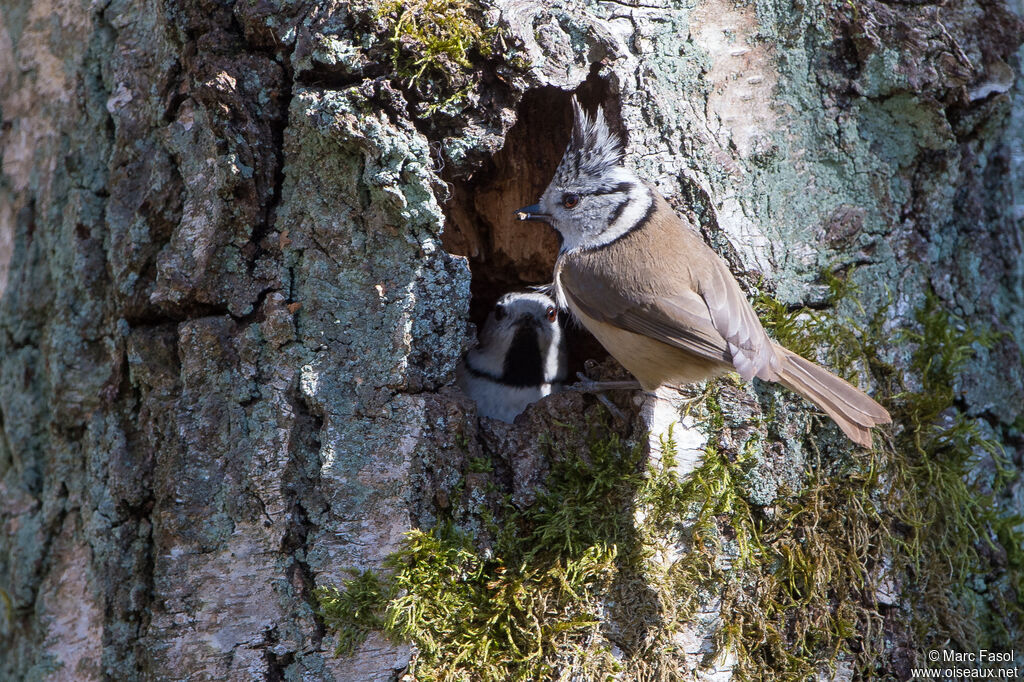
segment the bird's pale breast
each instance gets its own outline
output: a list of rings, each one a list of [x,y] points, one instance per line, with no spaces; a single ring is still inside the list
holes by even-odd
[[[570,300],[568,305],[573,314],[616,360],[635,377],[646,391],[652,391],[661,386],[682,386],[725,374],[733,368],[725,363],[715,363],[646,336],[633,333],[589,317],[573,305]]]

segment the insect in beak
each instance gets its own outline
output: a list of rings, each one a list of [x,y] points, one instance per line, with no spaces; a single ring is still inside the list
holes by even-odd
[[[541,208],[539,204],[535,204],[518,209],[515,213],[517,220],[522,221],[545,221],[549,220],[551,216],[547,214],[541,213]]]

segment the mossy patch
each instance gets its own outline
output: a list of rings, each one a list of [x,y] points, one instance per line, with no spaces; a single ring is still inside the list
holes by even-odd
[[[675,445],[669,432],[658,461],[648,462],[642,449],[624,443],[605,426],[591,426],[585,449],[563,452],[552,446],[552,468],[535,505],[521,511],[506,502],[490,520],[492,543],[485,552],[449,523],[413,532],[380,573],[359,573],[342,586],[317,591],[326,624],[338,635],[340,655],[350,653],[370,628],[416,645],[415,679],[682,679],[695,661],[683,642],[711,603],[718,603],[715,647],[700,664],[709,665],[731,653],[734,677],[749,680],[802,679],[843,666],[866,678],[906,676],[930,649],[1005,650],[1021,645],[1024,539],[1015,529],[1021,520],[1000,507],[1000,496],[1015,473],[1004,463],[998,441],[957,407],[956,378],[974,349],[992,341],[992,334],[968,328],[930,295],[902,331],[884,334],[885,310],[861,325],[827,311],[787,310],[765,295],[758,300],[766,326],[790,347],[814,352],[852,378],[870,379],[894,418],[894,427],[876,435],[876,448],[863,452],[817,428],[803,439],[809,458],[799,489],[780,490],[770,507],[751,503],[750,477],[767,443],[757,429],[743,442],[726,446],[714,435],[729,427],[713,383],[694,409],[713,435],[700,467],[682,481],[675,474]],[[882,360],[884,347],[905,350],[906,371]]]
[[[472,69],[470,56],[473,52],[486,57],[491,51],[489,37],[492,32],[481,26],[481,7],[466,0],[415,0],[411,2],[395,0],[382,0],[373,6],[374,17],[383,24],[392,53],[392,61],[399,75],[413,82],[424,77],[451,79],[453,73],[463,69]]]
[[[455,116],[468,101],[469,96],[480,80],[477,72],[484,61],[497,55],[499,46],[504,45],[502,33],[496,26],[487,26],[484,7],[474,0],[414,0],[410,2],[394,0],[364,0],[353,5],[353,11],[364,34],[364,47],[377,55],[377,59],[390,63],[396,81],[417,105],[416,110],[421,117],[440,112]]]
[[[999,507],[998,498],[1011,480],[998,440],[987,434],[957,406],[955,388],[960,370],[978,347],[992,343],[992,332],[972,329],[943,308],[935,295],[929,293],[909,326],[894,334],[884,334],[885,311],[878,312],[865,326],[818,311],[788,310],[762,295],[758,302],[767,326],[786,344],[809,352],[817,348],[847,377],[871,376],[879,387],[876,394],[892,412],[894,427],[876,435],[876,448],[810,467],[804,488],[781,502],[759,529],[759,545],[771,549],[778,563],[768,579],[731,606],[735,613],[746,614],[729,634],[730,644],[742,652],[740,670],[759,680],[778,674],[804,676],[823,664],[834,665],[840,654],[852,659],[862,675],[891,674],[901,666],[925,665],[924,652],[941,647],[961,651],[1012,647],[1021,642],[1024,611],[1020,604],[1023,537],[1013,529],[1021,519]],[[881,360],[886,343],[911,348],[906,372]],[[976,474],[982,459],[989,461],[995,474],[984,480]]]
[[[616,663],[591,634],[602,622],[602,598],[617,570],[619,544],[625,544],[630,520],[624,511],[640,478],[641,449],[624,444],[604,428],[585,452],[565,452],[553,462],[547,489],[529,509],[520,512],[507,502],[502,506],[503,520],[491,520],[494,543],[489,553],[476,550],[471,538],[448,522],[431,529],[409,531],[403,549],[389,557],[381,574],[359,572],[339,589],[323,587],[316,592],[326,626],[338,634],[338,655],[350,654],[370,629],[378,629],[394,640],[414,642],[418,651],[411,672],[421,680],[473,679],[496,680],[545,679],[557,661],[576,659],[594,671],[614,671]]]

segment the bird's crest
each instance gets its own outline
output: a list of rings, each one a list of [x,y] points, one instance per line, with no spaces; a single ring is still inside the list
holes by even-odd
[[[570,142],[554,176],[562,186],[587,176],[598,180],[621,164],[623,156],[622,143],[619,137],[609,129],[602,107],[598,108],[593,118],[589,117],[580,105],[575,96],[571,99],[574,115],[574,121]]]

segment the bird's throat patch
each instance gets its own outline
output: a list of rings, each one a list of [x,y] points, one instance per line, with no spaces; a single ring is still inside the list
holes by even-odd
[[[501,383],[515,387],[537,386],[544,383],[544,377],[541,353],[536,331],[532,327],[525,326],[517,329],[506,355],[501,379]]]

